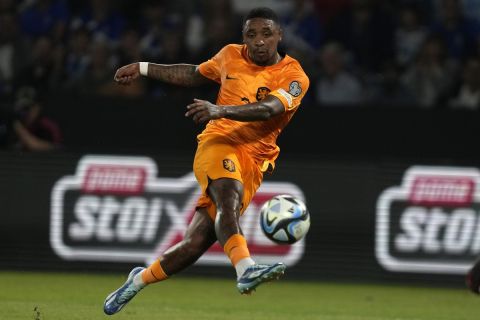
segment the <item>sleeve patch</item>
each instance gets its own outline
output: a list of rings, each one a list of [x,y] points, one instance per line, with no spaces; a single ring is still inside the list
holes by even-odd
[[[292,96],[297,97],[302,93],[302,89],[299,82],[297,81],[292,81],[289,86],[289,89],[288,94],[289,92]]]

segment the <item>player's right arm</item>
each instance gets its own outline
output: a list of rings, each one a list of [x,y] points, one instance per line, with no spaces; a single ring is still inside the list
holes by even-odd
[[[145,68],[141,74],[140,69],[140,62],[129,64],[118,69],[115,74],[114,79],[116,82],[122,85],[128,85],[142,74],[152,79],[158,80],[167,83],[182,86],[191,87],[200,85],[211,82],[211,80],[202,75],[199,71],[197,65],[185,64],[163,64],[147,63],[145,71]]]

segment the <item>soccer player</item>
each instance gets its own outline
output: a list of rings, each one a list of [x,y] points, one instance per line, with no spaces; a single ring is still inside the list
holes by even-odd
[[[149,284],[162,281],[191,265],[218,240],[235,269],[237,276],[237,288],[241,294],[250,294],[259,284],[281,277],[286,267],[281,263],[266,265],[256,264],[250,255],[247,244],[238,221],[261,183],[264,172],[273,170],[275,160],[280,152],[276,142],[277,137],[293,116],[309,86],[309,80],[298,62],[291,57],[278,51],[278,45],[282,38],[282,32],[277,15],[270,8],[256,8],[249,12],[243,24],[243,44],[228,44],[211,59],[199,65],[179,64],[168,65],[140,62],[129,64],[118,69],[114,78],[119,84],[128,85],[140,75],[169,83],[184,86],[196,86],[212,80],[221,84],[216,104],[195,98],[188,106],[185,116],[200,124],[207,123],[206,128],[197,136],[198,144],[193,165],[194,172],[202,191],[193,219],[189,225],[183,240],[164,252],[161,257],[147,268],[137,267],[131,271],[125,283],[105,299],[104,308],[105,314],[113,314],[119,311],[142,289]]]

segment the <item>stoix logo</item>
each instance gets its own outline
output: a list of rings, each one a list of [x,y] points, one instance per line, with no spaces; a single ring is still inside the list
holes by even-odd
[[[376,240],[376,257],[380,264],[386,269],[391,271],[454,274],[464,274],[470,268],[472,263],[480,254],[480,192],[478,187],[480,183],[480,171],[474,168],[413,166],[404,173],[402,185],[385,190],[380,196],[377,203]]]
[[[150,263],[168,248],[181,240],[195,211],[196,202],[200,194],[200,190],[192,172],[180,178],[157,178],[157,167],[152,159],[145,157],[129,157],[90,155],[82,158],[78,163],[75,175],[63,177],[56,182],[51,194],[50,242],[53,249],[60,257],[69,260],[136,262]],[[275,245],[263,235],[259,225],[258,212],[265,201],[278,194],[290,194],[304,200],[303,194],[297,186],[286,182],[264,182],[241,219],[242,227],[251,252],[260,262],[271,263],[280,259],[293,266],[302,256],[304,251],[304,240],[289,246]],[[202,264],[226,265],[230,264],[219,244],[215,244],[197,263]]]

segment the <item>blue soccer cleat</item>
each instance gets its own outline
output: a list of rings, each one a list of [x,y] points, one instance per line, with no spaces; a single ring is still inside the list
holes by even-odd
[[[284,274],[286,267],[283,263],[278,263],[271,265],[266,265],[256,264],[248,267],[241,277],[237,280],[237,288],[241,294],[249,294],[254,291],[256,287],[263,283],[278,279]]]
[[[136,267],[130,272],[126,281],[120,288],[108,295],[104,303],[104,312],[108,315],[112,315],[118,312],[143,288],[138,289],[134,286],[133,281],[134,276],[146,269],[142,267]]]

